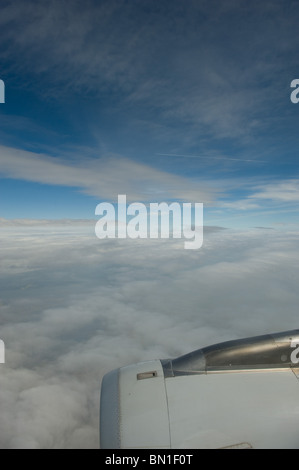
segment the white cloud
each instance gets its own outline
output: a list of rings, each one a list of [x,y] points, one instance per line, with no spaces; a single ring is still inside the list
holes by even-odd
[[[0,173],[5,177],[20,179],[31,182],[72,187],[76,187],[87,194],[109,200],[117,200],[117,194],[126,194],[128,201],[150,201],[174,199],[197,202],[207,202],[214,198],[215,190],[211,190],[205,182],[195,183],[186,178],[175,175],[126,158],[114,157],[97,159],[81,159],[81,163],[69,163],[57,158],[17,149],[0,146]]]
[[[279,181],[275,183],[268,183],[258,187],[256,192],[249,197],[252,199],[256,199],[269,200],[283,202],[299,202],[299,179],[288,179],[290,180]]]
[[[100,384],[103,374],[116,367],[147,359],[173,357],[219,341],[295,328],[298,316],[298,234],[261,230],[246,232],[210,230],[206,232],[203,247],[197,251],[184,250],[182,240],[98,240],[89,226],[85,224],[77,233],[78,223],[72,227],[67,221],[63,227],[53,226],[53,234],[46,231],[44,225],[39,233],[36,223],[25,233],[16,235],[16,225],[2,231],[0,248],[1,264],[0,280],[2,288],[0,298],[0,337],[6,344],[6,363],[0,366],[1,383],[0,398],[1,407],[0,436],[0,448],[92,448],[98,446],[98,423]]]
[[[235,210],[246,211],[250,210],[259,209],[260,205],[255,202],[254,202],[249,199],[242,199],[238,200],[229,202],[221,202],[221,208],[233,209]]]

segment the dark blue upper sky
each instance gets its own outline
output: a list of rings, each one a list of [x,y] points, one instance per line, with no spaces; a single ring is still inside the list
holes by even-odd
[[[291,81],[299,76],[299,2],[282,0],[263,1],[139,0],[81,1],[77,0],[27,1],[1,1],[0,12],[0,77],[5,83],[5,104],[0,104],[0,218],[93,218],[97,202],[115,200],[118,194],[127,194],[129,200],[149,202],[177,200],[205,203],[206,223],[233,227],[276,226],[283,224],[296,224],[299,196],[298,159],[299,137],[299,105],[291,102]]]

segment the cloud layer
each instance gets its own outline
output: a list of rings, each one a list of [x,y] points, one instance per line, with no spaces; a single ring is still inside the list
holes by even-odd
[[[138,361],[172,357],[224,340],[296,328],[298,315],[298,234],[257,229],[247,233],[228,230],[206,230],[203,248],[199,250],[185,251],[181,240],[98,240],[93,233],[93,225],[83,224],[80,229],[67,223],[38,226],[36,222],[24,228],[20,222],[5,225],[1,222],[0,308],[1,314],[0,337],[6,344],[6,364],[0,365],[1,383],[0,399],[1,405],[0,448],[97,448],[99,440],[98,422],[100,385],[103,374],[114,368]]]

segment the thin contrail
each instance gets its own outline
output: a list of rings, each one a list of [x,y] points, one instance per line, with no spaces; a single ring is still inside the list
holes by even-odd
[[[155,155],[166,156],[183,157],[192,158],[211,159],[215,159],[220,160],[218,159],[223,159],[241,162],[250,162],[261,163],[259,162],[267,163],[267,162],[263,160],[243,159],[239,159],[227,157],[222,157],[204,156],[196,155],[176,154],[170,154],[158,153]]]

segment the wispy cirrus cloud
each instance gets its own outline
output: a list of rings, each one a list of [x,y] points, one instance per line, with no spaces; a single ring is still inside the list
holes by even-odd
[[[99,2],[88,0],[83,7],[79,0],[71,2],[54,0],[49,4],[17,1],[12,4],[5,1],[1,7],[0,26],[6,47],[1,49],[0,57],[14,60],[6,67],[9,72],[22,74],[25,69],[24,87],[32,87],[37,78],[43,80],[42,94],[61,95],[71,90],[99,97],[112,93],[116,99],[112,101],[116,109],[138,115],[138,107],[142,107],[142,118],[154,111],[156,121],[158,116],[161,123],[181,123],[189,128],[194,140],[198,132],[220,138],[226,137],[246,139],[266,125],[264,115],[270,120],[269,107],[275,94],[277,103],[285,97],[283,87],[279,98],[277,94],[277,83],[274,78],[286,66],[281,58],[287,56],[291,62],[298,45],[296,15],[286,14],[280,1],[264,4],[256,2],[192,2],[183,8],[181,2],[161,3],[116,0]],[[28,80],[28,65],[32,74]]]
[[[109,200],[117,200],[118,194],[126,194],[128,201],[137,200],[147,201],[177,199],[185,201],[202,202],[209,202],[214,199],[216,193],[215,189],[211,189],[206,182],[196,183],[187,178],[172,174],[129,159],[115,156],[98,159],[84,159],[76,163],[72,163],[56,158],[16,149],[0,146],[0,174],[5,177],[51,185],[73,187],[78,189],[89,195]]]
[[[274,183],[267,183],[263,185],[256,188],[257,191],[253,193],[250,197],[251,199],[260,200],[271,200],[275,202],[282,202],[286,203],[299,202],[299,179],[292,178],[287,180],[278,181]]]

